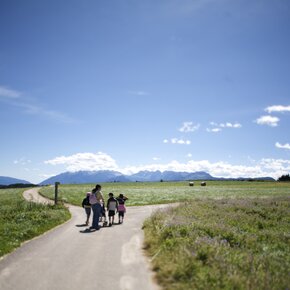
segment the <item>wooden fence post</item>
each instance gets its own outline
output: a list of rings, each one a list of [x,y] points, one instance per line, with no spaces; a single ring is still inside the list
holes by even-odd
[[[57,205],[58,199],[58,184],[59,186],[60,182],[55,182],[55,193],[54,204]]]

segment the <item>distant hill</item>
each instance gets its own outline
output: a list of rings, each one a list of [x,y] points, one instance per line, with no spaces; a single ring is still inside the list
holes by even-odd
[[[40,183],[40,185],[52,184],[56,182],[59,182],[63,184],[80,184],[85,183],[108,182],[143,182],[168,181],[197,180],[214,180],[216,179],[206,172],[199,172],[191,173],[185,172],[163,171],[165,172],[157,171],[141,171],[135,174],[129,175],[124,175],[117,171],[103,170],[101,171],[89,171],[67,172],[60,174],[45,180]]]
[[[4,185],[19,184],[31,184],[31,183],[25,180],[18,179],[10,177],[2,176],[0,176],[0,185]]]
[[[156,171],[141,171],[137,173],[130,175],[125,175],[117,171],[103,170],[98,171],[89,171],[67,172],[60,174],[45,180],[39,184],[42,185],[52,184],[56,182],[59,182],[63,184],[75,184],[90,183],[113,182],[145,182],[168,181],[175,181],[198,180],[245,180],[249,181],[256,180],[270,180],[274,181],[274,179],[270,177],[254,178],[218,178],[214,177],[207,173],[202,171],[194,172],[184,172],[166,171],[162,172],[158,170]]]
[[[137,173],[127,176],[131,181],[138,181],[142,182],[151,181],[159,181],[162,179],[162,175],[161,171],[150,171],[144,170],[146,171],[141,171]]]
[[[163,173],[160,171],[141,171],[137,173],[129,176],[126,176],[133,181],[161,181],[159,180],[168,181],[172,181],[193,180],[213,180],[216,179],[209,174],[205,172],[196,172],[192,173],[186,172],[164,171]]]
[[[47,179],[41,182],[40,185],[52,184],[56,182],[60,182],[62,184],[80,184],[84,183],[107,182],[127,182],[131,181],[125,177],[122,173],[116,171],[102,170],[100,171],[86,171],[70,172],[66,172]]]

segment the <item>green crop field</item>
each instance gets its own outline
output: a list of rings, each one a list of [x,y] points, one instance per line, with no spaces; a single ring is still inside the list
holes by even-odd
[[[56,206],[36,204],[25,200],[22,196],[23,189],[0,189],[0,257],[10,252],[21,245],[21,243],[34,237],[41,234],[57,225],[62,223],[70,218],[70,214],[66,208],[60,205]]]
[[[196,182],[193,187],[188,186],[188,182],[148,182],[144,183],[140,182],[132,183],[101,183],[104,197],[107,198],[109,192],[113,192],[116,196],[123,192],[129,199],[126,205],[143,205],[178,202],[196,199],[197,198],[226,198],[257,197],[264,198],[262,197],[286,196],[290,194],[290,183],[266,182],[254,182],[222,181],[208,181],[205,187],[200,186],[200,182]],[[59,199],[66,201],[75,205],[81,205],[82,200],[84,197],[86,192],[91,190],[94,186],[94,184],[80,184],[76,185],[59,185]],[[54,197],[54,187],[43,187],[40,191],[43,195],[53,199]]]

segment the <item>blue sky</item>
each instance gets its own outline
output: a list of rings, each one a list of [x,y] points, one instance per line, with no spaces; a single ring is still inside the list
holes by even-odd
[[[36,183],[65,171],[109,169],[129,173],[145,170],[207,171],[214,176],[233,177],[279,176],[290,172],[290,2],[286,0],[234,0],[149,0],[145,1],[113,0],[66,0],[62,1],[50,0],[0,0],[0,99],[1,153],[0,175],[21,178]]]

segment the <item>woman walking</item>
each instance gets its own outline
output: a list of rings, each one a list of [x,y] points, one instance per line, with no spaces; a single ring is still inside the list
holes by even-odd
[[[93,190],[90,196],[90,203],[92,207],[93,215],[93,219],[91,229],[96,229],[97,231],[100,227],[99,226],[99,219],[101,215],[102,209],[102,207],[104,203],[104,199],[101,190],[101,185],[97,184]]]

